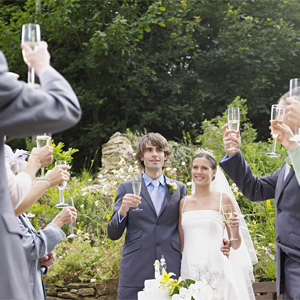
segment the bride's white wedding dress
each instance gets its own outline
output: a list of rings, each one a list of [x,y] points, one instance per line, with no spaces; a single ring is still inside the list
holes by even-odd
[[[199,210],[187,211],[182,213],[182,227],[184,234],[184,246],[181,267],[181,276],[183,279],[204,280],[212,287],[216,289],[221,299],[228,300],[246,300],[245,298],[241,298],[238,293],[238,284],[234,276],[230,261],[226,256],[224,256],[220,249],[223,244],[223,240],[225,227],[223,215],[221,214],[222,192],[220,198],[220,207],[219,211],[211,210]],[[182,210],[183,212],[185,204],[189,197],[186,197]]]

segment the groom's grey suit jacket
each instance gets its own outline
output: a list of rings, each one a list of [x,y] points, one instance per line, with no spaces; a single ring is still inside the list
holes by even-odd
[[[3,135],[14,137],[24,137],[46,132],[50,132],[55,133],[66,129],[74,125],[79,121],[81,114],[80,106],[77,98],[67,81],[56,71],[50,67],[44,70],[40,75],[40,80],[41,86],[40,90],[35,90],[29,87],[23,82],[13,79],[7,74],[8,68],[6,60],[2,52],[0,50],[0,235],[1,239],[0,246],[0,300],[28,300],[32,299],[32,294],[30,288],[28,266],[24,251],[22,246],[21,239],[22,234],[12,206],[7,183],[3,149]]]
[[[282,270],[281,262],[282,254],[286,255],[300,263],[300,187],[292,168],[287,167],[285,163],[277,170],[273,173],[260,178],[256,177],[240,152],[226,160],[222,160],[220,164],[224,170],[236,184],[246,198],[252,201],[260,201],[275,198],[275,220],[277,251],[277,288],[278,296],[282,285],[282,272],[287,270]],[[285,179],[286,166],[289,171]]]
[[[48,224],[46,228],[42,230],[36,231],[28,218],[21,214],[18,218],[20,227],[23,234],[22,243],[24,249],[28,264],[29,268],[29,273],[30,286],[33,296],[33,300],[41,300],[46,299],[46,295],[42,275],[46,275],[48,268],[46,267],[41,267],[40,263],[40,259],[44,256],[49,254],[55,247],[65,236],[64,232],[58,227],[52,223]]]
[[[143,288],[145,279],[154,279],[154,261],[164,255],[166,259],[167,267],[167,272],[174,272],[178,277],[180,274],[181,252],[178,228],[179,206],[179,202],[187,193],[185,185],[177,181],[177,188],[172,195],[168,188],[161,209],[159,216],[157,216],[154,206],[143,179],[141,175],[139,178],[127,181],[119,185],[111,219],[108,224],[108,235],[111,239],[115,240],[120,238],[126,228],[125,244],[124,243],[120,265],[120,274],[119,287],[136,287]],[[133,193],[132,186],[132,181],[140,180],[142,184],[140,197],[142,197],[141,203],[139,207],[144,210],[141,212],[134,212],[131,207],[124,220],[120,224],[117,213],[121,205],[123,196],[127,193]],[[122,294],[122,298],[129,299],[126,295]],[[173,180],[166,178],[167,182],[173,182]]]

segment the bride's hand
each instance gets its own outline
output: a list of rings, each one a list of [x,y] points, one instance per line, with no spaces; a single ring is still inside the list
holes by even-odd
[[[230,227],[232,232],[238,232],[239,230],[240,220],[236,212],[233,212],[232,217],[229,218],[227,223],[229,227]]]
[[[221,250],[222,253],[228,258],[229,258],[230,252],[230,242],[226,239],[224,237],[223,241],[223,245],[220,250]]]

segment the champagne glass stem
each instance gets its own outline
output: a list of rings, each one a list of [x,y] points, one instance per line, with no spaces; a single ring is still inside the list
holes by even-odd
[[[228,226],[230,231],[230,235],[231,235],[229,240],[233,241],[231,240],[236,240],[238,239],[234,237],[233,234],[232,230],[230,226]]]
[[[28,67],[28,83],[35,83],[35,72],[34,68],[32,68]]]
[[[60,204],[63,204],[64,202],[64,196],[63,189],[59,189]]]
[[[75,234],[73,232],[73,225],[72,221],[69,225],[70,229],[70,235],[71,235]]]
[[[44,177],[44,168],[41,168],[41,177]]]
[[[276,150],[276,144],[277,138],[274,138],[273,141],[272,149],[272,153],[277,153],[275,152]]]

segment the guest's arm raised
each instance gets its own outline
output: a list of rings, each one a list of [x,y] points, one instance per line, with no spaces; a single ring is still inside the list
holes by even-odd
[[[241,143],[240,131],[237,132],[237,131],[226,129],[228,128],[228,124],[225,124],[222,128],[222,129],[224,133],[223,137],[224,149],[227,155],[230,157],[236,154],[239,150]],[[234,144],[235,149],[232,149],[232,144],[233,146]],[[231,147],[231,150],[228,149],[230,149]]]
[[[70,173],[66,170],[70,169],[70,167],[66,165],[61,165],[63,166],[57,166],[50,170],[46,173],[45,177],[49,179],[49,181],[40,182],[33,185],[31,189],[20,204],[15,208],[15,213],[17,216],[19,215],[28,209],[46,192],[48,188],[52,187],[63,181],[69,181],[70,177]]]

